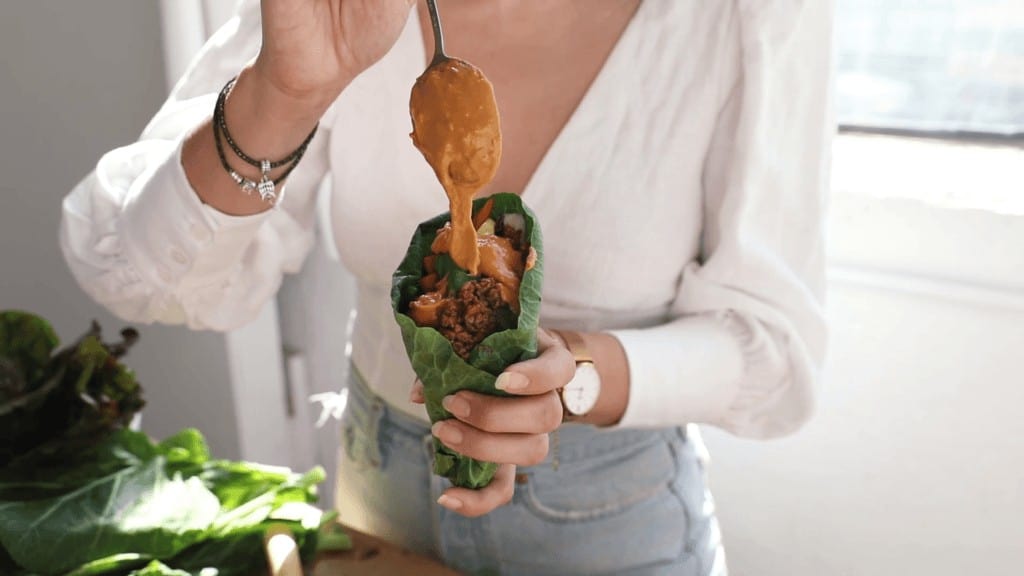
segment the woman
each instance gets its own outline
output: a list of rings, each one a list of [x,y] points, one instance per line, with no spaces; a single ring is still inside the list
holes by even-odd
[[[446,209],[445,197],[429,167],[409,141],[408,95],[432,50],[426,11],[413,0],[245,0],[237,17],[213,37],[136,144],[109,152],[65,200],[61,244],[77,280],[95,299],[125,319],[224,330],[246,323],[275,294],[284,273],[298,270],[313,241],[314,190],[327,172],[334,176],[330,212],[334,239],[360,290],[352,354],[355,375],[345,416],[338,502],[344,521],[469,572],[513,574],[725,574],[725,565],[694,423],[717,426],[740,436],[766,438],[791,433],[808,419],[824,352],[822,219],[827,172],[830,11],[828,3],[798,2],[636,0],[441,2],[449,53],[479,65],[494,83],[502,118],[504,155],[497,177],[482,194],[517,190],[537,214],[545,235],[545,278],[540,357],[510,367],[499,382],[513,397],[493,398],[462,392],[445,400],[457,420],[433,427],[433,434],[460,453],[503,464],[494,482],[480,492],[449,487],[429,472],[431,431],[389,306],[388,285],[416,224]],[[237,148],[255,159],[283,159],[302,149],[306,154],[268,202],[239,188],[288,170],[249,167],[232,147],[221,160],[213,114],[220,89],[234,76],[222,112]],[[559,389],[575,376],[574,334],[593,357],[600,383],[595,405],[563,423]],[[306,149],[301,145],[319,121],[319,129]]]

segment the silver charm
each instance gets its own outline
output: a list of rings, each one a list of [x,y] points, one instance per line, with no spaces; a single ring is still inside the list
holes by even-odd
[[[258,182],[244,177],[235,170],[229,172],[230,176],[246,195],[252,195],[253,192],[258,192],[262,200],[271,204],[275,203],[277,198],[276,187],[269,174],[270,168],[269,161],[262,161],[261,168],[263,173],[261,178]]]
[[[276,198],[275,184],[265,173],[257,186],[258,191],[262,200],[268,202],[272,203]]]
[[[257,186],[257,189],[263,201],[272,203],[276,198],[275,184],[270,177],[270,172],[272,168],[269,160],[265,159],[261,161],[261,169],[262,177]]]

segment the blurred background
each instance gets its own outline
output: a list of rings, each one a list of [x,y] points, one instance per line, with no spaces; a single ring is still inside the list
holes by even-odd
[[[835,141],[829,241],[829,313],[832,329],[831,350],[816,419],[795,437],[771,442],[747,442],[710,429],[705,434],[713,459],[711,473],[733,574],[743,576],[902,575],[1011,575],[1024,565],[1024,165],[1024,3],[1019,0],[837,0],[836,104],[841,130]],[[22,308],[48,317],[66,342],[76,338],[94,317],[112,334],[123,325],[79,291],[61,258],[57,242],[60,200],[108,149],[133,142],[207,36],[231,16],[233,0],[34,0],[0,5],[0,308]],[[324,240],[255,324],[229,334],[193,333],[175,327],[147,326],[128,360],[148,392],[143,428],[159,438],[188,425],[203,429],[216,455],[306,468],[318,462],[332,468],[337,441],[334,425],[315,426],[322,410],[309,396],[336,389],[346,380],[345,337],[354,285]]]

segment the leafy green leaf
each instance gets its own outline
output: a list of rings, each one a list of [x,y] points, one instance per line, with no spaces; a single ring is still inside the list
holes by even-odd
[[[1,545],[0,547],[0,574],[11,576],[20,576],[24,571],[20,569],[13,559]]]
[[[195,573],[205,568],[215,567],[219,570],[217,576],[248,576],[267,570],[266,558],[263,552],[263,542],[265,533],[271,526],[283,525],[289,528],[299,548],[300,558],[305,562],[311,561],[316,552],[318,539],[317,530],[306,530],[300,523],[269,519],[256,524],[239,528],[221,537],[201,542],[166,562],[171,566]]]
[[[439,254],[436,259],[436,268],[438,276],[447,280],[449,288],[452,292],[458,292],[466,282],[478,278],[470,275],[456,264],[449,254]]]
[[[212,459],[201,433],[188,428],[156,445],[144,434],[125,429],[130,419],[143,405],[141,389],[132,372],[118,362],[139,336],[130,328],[122,332],[123,342],[103,343],[98,324],[74,344],[54,354],[57,338],[45,321],[28,313],[0,311],[0,573],[4,576],[62,575],[67,576],[247,576],[266,568],[261,539],[268,525],[285,521],[296,535],[302,557],[308,561],[315,552],[322,513],[310,504],[316,500],[316,484],[324,480],[324,471],[318,468],[301,475],[284,468]]]
[[[210,533],[215,536],[223,536],[242,528],[260,523],[267,519],[273,511],[290,502],[311,502],[316,500],[315,484],[323,481],[325,474],[322,468],[317,467],[303,475],[292,475],[285,481],[272,487],[265,492],[218,516],[210,526]]]
[[[67,460],[105,437],[112,431],[125,426],[143,405],[141,390],[132,373],[117,361],[139,337],[133,329],[123,330],[123,342],[105,343],[100,339],[100,328],[95,322],[89,331],[72,345],[52,355],[57,342],[49,325],[37,317],[21,312],[0,312],[0,448],[0,466],[29,469]]]
[[[43,574],[57,574],[73,569],[76,576],[121,575],[154,558],[164,563],[138,570],[137,574],[164,574],[151,570],[180,569],[192,576],[215,572],[222,576],[248,576],[263,568],[262,535],[269,524],[284,522],[294,531],[304,559],[309,560],[316,551],[317,533],[326,516],[310,504],[316,500],[316,485],[326,477],[321,467],[299,475],[285,468],[210,459],[205,441],[196,430],[186,430],[156,445],[143,434],[122,429],[91,449],[84,459],[56,476],[56,480],[40,489],[32,478],[7,477],[0,484],[0,551],[10,552],[7,564]],[[6,496],[19,493],[25,497],[15,500]],[[19,574],[12,568],[0,574]],[[51,554],[56,547],[62,554]]]
[[[157,457],[141,466],[128,468],[93,481],[58,497],[22,502],[0,502],[0,542],[18,564],[30,570],[51,574],[66,571],[96,559],[123,552],[132,552],[159,558],[172,556],[198,540],[209,527],[219,512],[219,502],[198,478],[167,477],[165,468],[168,461],[163,457]],[[60,554],[44,553],[54,549],[61,550]]]
[[[432,422],[452,417],[441,405],[441,400],[449,394],[466,389],[496,395],[505,394],[494,387],[495,379],[508,365],[537,356],[536,332],[538,327],[543,275],[543,248],[540,228],[533,213],[516,194],[494,194],[493,216],[496,220],[507,214],[522,214],[526,223],[525,235],[537,256],[535,266],[524,273],[519,294],[520,311],[515,327],[489,335],[471,352],[468,363],[456,354],[450,342],[435,329],[417,326],[407,314],[409,303],[420,295],[419,279],[424,275],[423,258],[430,253],[430,247],[438,231],[450,218],[447,212],[419,225],[414,233],[405,257],[392,277],[392,305],[412,367],[424,385],[427,411]],[[497,464],[482,462],[457,454],[435,440],[434,473],[447,477],[458,487],[481,488],[489,483],[497,469]],[[439,274],[443,274],[444,258],[438,257],[437,262]],[[479,198],[474,204],[474,213],[487,200]]]
[[[1,311],[0,316],[0,403],[25,392],[31,391],[34,384],[42,381],[48,368],[49,360],[60,340],[48,322],[37,316],[23,311]]]
[[[340,552],[352,549],[353,543],[350,537],[336,521],[337,515],[337,511],[331,511],[323,515],[319,532],[317,536],[317,552]]]
[[[145,563],[151,559],[150,557],[136,553],[120,553],[94,560],[79,567],[65,576],[97,576],[117,571],[120,572],[136,567]]]
[[[158,450],[166,456],[169,462],[176,463],[202,464],[210,460],[210,454],[204,438],[198,430],[189,428],[181,431],[161,442],[157,446]]]
[[[37,466],[0,468],[0,501],[25,500],[34,500],[58,495],[129,467],[138,466],[160,454],[144,433],[123,429],[113,432],[99,443],[90,447],[62,462],[47,462]]]
[[[192,573],[181,570],[171,568],[156,560],[154,560],[143,568],[138,570],[132,571],[128,576],[193,576]]]

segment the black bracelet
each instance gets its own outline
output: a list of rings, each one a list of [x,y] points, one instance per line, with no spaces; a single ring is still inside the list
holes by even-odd
[[[215,122],[220,128],[229,146],[237,156],[250,165],[262,169],[264,162],[251,157],[241,150],[232,137],[227,125],[224,110],[227,96],[236,82],[237,76],[227,82],[220,93],[215,108]],[[298,159],[304,152],[318,130],[318,123],[299,147],[285,158],[270,162],[270,169],[277,168]]]
[[[223,168],[247,195],[258,190],[262,200],[274,204],[277,199],[277,186],[287,178],[296,167],[304,154],[309,142],[304,143],[293,155],[292,163],[288,167],[281,175],[274,179],[269,179],[269,162],[262,163],[261,170],[263,175],[261,180],[257,181],[245,178],[232,168],[226,157],[221,137],[221,131],[215,121],[213,127],[217,153]]]
[[[226,84],[219,97],[213,115],[213,128],[217,153],[223,168],[247,195],[258,190],[262,200],[272,203],[276,203],[277,195],[276,187],[288,177],[298,164],[305,153],[317,130],[317,126],[301,145],[287,157],[274,163],[268,160],[257,161],[244,154],[237,146],[231,138],[224,115],[224,100],[236,80],[233,79]],[[232,168],[226,157],[222,140],[222,133],[234,152],[244,161],[260,169],[262,176],[259,181],[247,179]],[[289,164],[288,168],[277,178],[271,179],[269,175],[271,169]]]

